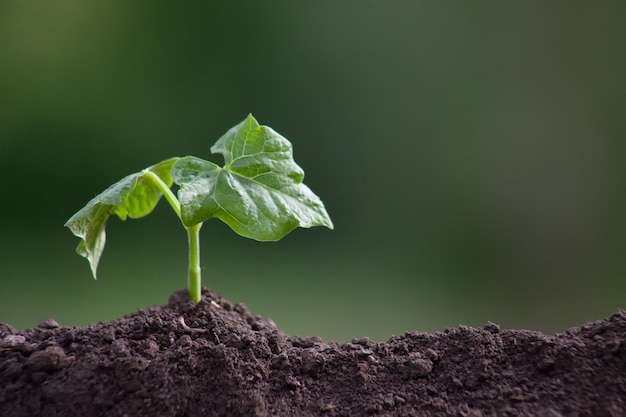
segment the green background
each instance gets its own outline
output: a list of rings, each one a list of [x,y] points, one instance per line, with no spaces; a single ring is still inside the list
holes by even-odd
[[[108,320],[166,301],[171,292],[186,285],[187,236],[167,204],[161,201],[154,214],[139,220],[111,219],[98,282],[91,278],[88,263],[73,252],[78,241],[62,224],[89,199],[124,176],[172,156],[195,155],[222,164],[221,156],[209,154],[212,143],[249,113],[292,140],[296,161],[308,172],[305,181],[323,200],[335,224],[334,232],[323,228],[296,230],[278,243],[259,243],[239,237],[215,219],[202,229],[203,283],[234,302],[245,302],[254,313],[271,318],[287,333],[341,340],[364,336],[379,340],[408,331],[435,331],[461,324],[480,326],[490,320],[504,327],[556,332],[600,318],[626,306],[626,38],[624,2],[574,2],[296,1],[240,2],[8,1],[0,3],[0,321],[25,329],[50,316],[67,326]]]

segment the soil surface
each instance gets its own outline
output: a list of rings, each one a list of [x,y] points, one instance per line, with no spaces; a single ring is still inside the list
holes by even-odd
[[[51,319],[22,333],[0,323],[0,416],[128,416],[175,417],[240,416],[537,416],[553,417],[566,416],[626,416],[626,314],[623,310],[606,319],[551,336],[532,331],[502,330],[491,322],[480,329],[461,327],[433,334],[408,333],[379,344],[366,338],[346,343],[325,342],[318,338],[291,337],[278,330],[273,322],[251,314],[243,304],[234,304],[205,289],[199,305],[189,302],[186,290],[174,294],[167,305],[144,310],[122,319],[81,328],[63,327]]]

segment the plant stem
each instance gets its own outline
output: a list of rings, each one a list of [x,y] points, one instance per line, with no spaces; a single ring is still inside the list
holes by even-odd
[[[144,173],[163,194],[166,199],[181,221],[181,213],[180,204],[178,200],[167,184],[162,181],[160,177],[153,172],[149,170],[145,170]]]
[[[199,223],[195,225],[187,228],[189,239],[189,260],[188,283],[188,288],[191,300],[198,304],[201,298],[201,280],[200,257],[200,245],[199,234],[202,223]]]
[[[201,280],[200,257],[200,249],[199,234],[202,223],[191,226],[185,226],[183,222],[183,225],[187,231],[189,243],[189,259],[188,282],[188,288],[191,300],[197,303],[201,300]],[[162,181],[160,177],[150,170],[145,170],[144,173],[162,193],[181,221],[182,223],[180,203],[167,184]]]

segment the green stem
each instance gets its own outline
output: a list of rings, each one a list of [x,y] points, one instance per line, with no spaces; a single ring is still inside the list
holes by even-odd
[[[199,223],[195,225],[187,228],[189,239],[189,260],[188,283],[188,288],[191,300],[197,303],[201,300],[201,280],[200,257],[200,245],[199,234],[202,223]]]
[[[201,300],[201,280],[200,257],[200,249],[199,234],[202,223],[199,223],[193,226],[185,226],[183,222],[183,225],[187,231],[189,243],[189,259],[188,282],[188,288],[191,300],[197,303]],[[180,203],[166,183],[162,181],[160,177],[150,170],[145,170],[144,173],[162,193],[181,221],[182,222]]]
[[[144,173],[163,194],[166,199],[181,221],[181,213],[180,204],[178,200],[167,184],[157,175],[153,172],[149,170],[145,170]]]

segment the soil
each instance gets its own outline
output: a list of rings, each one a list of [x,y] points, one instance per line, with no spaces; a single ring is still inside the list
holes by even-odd
[[[553,336],[525,330],[503,330],[491,322],[480,329],[463,326],[432,334],[411,332],[379,344],[366,338],[345,343],[325,342],[318,338],[291,337],[278,330],[273,322],[251,314],[243,304],[234,304],[205,288],[202,301],[196,305],[188,301],[186,290],[172,295],[168,304],[140,311],[122,319],[81,328],[63,327],[51,319],[22,332],[0,323],[0,416],[128,416],[175,417],[238,416],[542,416],[548,417],[571,416],[626,416],[626,314],[623,310],[609,317]]]

